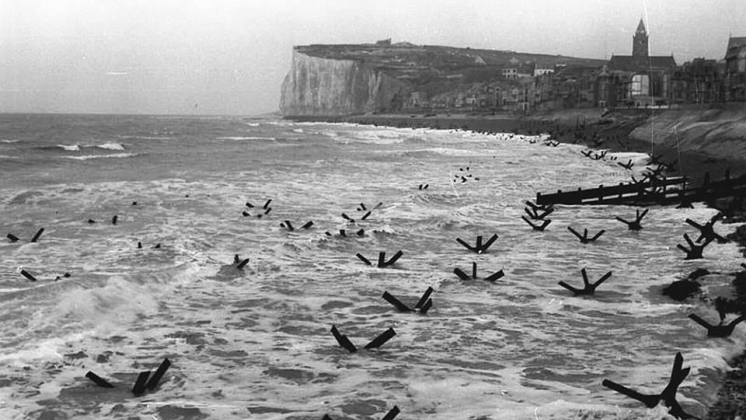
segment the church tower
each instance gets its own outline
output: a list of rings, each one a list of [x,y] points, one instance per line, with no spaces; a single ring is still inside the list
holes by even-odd
[[[649,53],[648,46],[648,35],[643,21],[641,17],[639,24],[635,33],[633,37],[633,42],[632,57],[648,57]]]

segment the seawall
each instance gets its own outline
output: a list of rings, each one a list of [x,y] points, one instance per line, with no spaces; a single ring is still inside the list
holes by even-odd
[[[413,115],[391,114],[374,114],[328,117],[300,117],[295,120],[310,121],[346,122],[401,127],[424,127],[444,129],[465,129],[482,132],[512,132],[528,134],[548,133],[560,142],[586,145],[590,148],[617,151],[633,151],[661,155],[666,162],[677,161],[677,174],[690,176],[694,181],[700,180],[705,172],[710,172],[713,178],[721,178],[728,169],[732,176],[746,175],[746,104],[727,104],[717,108],[706,107],[669,110],[649,110],[641,109],[606,111],[599,109],[573,109],[543,112],[530,115],[497,114],[493,115],[444,114]]]
[[[686,175],[698,180],[704,172],[710,172],[713,177],[720,178],[727,169],[732,176],[746,175],[746,103],[722,104],[718,107],[690,107],[682,109],[658,110],[619,110],[605,113],[598,110],[569,110],[528,117],[527,121],[543,126],[552,125],[565,128],[565,135],[560,134],[560,141],[585,143],[594,148],[627,151],[636,151],[659,155],[667,162],[677,161],[679,174]],[[573,130],[567,136],[567,129],[578,128]]]

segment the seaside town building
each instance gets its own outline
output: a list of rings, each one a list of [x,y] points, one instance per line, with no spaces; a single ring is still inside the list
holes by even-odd
[[[731,101],[746,101],[746,37],[729,37],[724,60],[700,58],[678,65],[673,55],[654,56],[649,53],[649,36],[644,22],[641,18],[632,37],[632,50],[630,55],[614,55],[604,64],[585,64],[557,61],[551,62],[539,55],[534,59],[520,58],[518,53],[501,64],[495,65],[475,54],[469,56],[471,61],[467,66],[453,58],[451,69],[432,74],[428,89],[417,88],[397,94],[390,109],[405,112],[499,112],[527,113],[553,109],[597,107],[606,109],[664,107],[677,107],[693,104],[710,104]],[[440,86],[440,91],[433,91],[431,86]]]
[[[731,101],[746,101],[746,37],[734,37],[730,36],[728,43],[725,58],[725,90],[726,100]]]
[[[648,42],[649,38],[642,18],[633,37],[632,55],[612,55],[606,67],[606,73],[603,80],[597,81],[605,85],[598,88],[599,92],[614,96],[615,97],[598,97],[599,104],[604,103],[605,105],[635,107],[659,106],[668,104],[670,75],[677,66],[673,56],[650,56]],[[608,88],[605,84],[609,84]]]

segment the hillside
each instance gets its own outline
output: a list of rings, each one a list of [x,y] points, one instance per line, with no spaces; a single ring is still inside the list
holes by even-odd
[[[373,44],[351,45],[320,45],[298,46],[294,48],[292,66],[283,83],[281,102],[281,110],[284,116],[338,116],[391,110],[396,107],[396,103],[410,97],[413,91],[428,97],[450,92],[466,91],[474,84],[493,81],[501,79],[503,69],[513,68],[518,73],[533,74],[534,69],[553,69],[557,66],[577,65],[600,68],[607,61],[554,55],[438,46],[419,46],[407,43],[392,44],[386,41]]]

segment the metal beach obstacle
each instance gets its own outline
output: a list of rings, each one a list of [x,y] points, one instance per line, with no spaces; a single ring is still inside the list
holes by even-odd
[[[154,374],[150,376],[151,371],[144,371],[140,373],[132,389],[132,393],[136,396],[142,395],[147,390],[154,391],[162,377],[171,365],[170,361],[166,357]]]
[[[729,323],[725,324],[711,325],[706,321],[695,314],[691,313],[688,317],[703,327],[707,329],[707,337],[715,337],[722,338],[730,336],[738,324],[746,319],[746,316],[740,316]]]
[[[642,229],[641,220],[645,217],[649,210],[645,208],[645,210],[641,212],[638,210],[636,210],[636,216],[634,221],[628,221],[617,216],[615,219],[626,224],[630,230],[638,231]]]
[[[374,339],[365,346],[364,349],[368,350],[380,347],[397,334],[393,328],[389,328]],[[340,333],[334,324],[330,330],[340,346],[352,353],[356,353],[358,349],[347,337],[347,336]]]
[[[541,225],[537,225],[533,223],[527,218],[525,216],[521,216],[522,220],[528,224],[534,231],[538,231],[543,232],[546,228],[551,222],[551,219],[547,219],[543,220]]]
[[[404,253],[400,250],[386,262],[386,258],[385,260],[386,252],[379,252],[378,260],[377,265],[378,268],[385,268],[390,266],[394,264]],[[369,260],[361,254],[357,252],[356,256],[367,265],[372,265],[371,261]]]
[[[249,258],[243,259],[241,259],[239,255],[235,253],[234,258],[234,264],[236,264],[236,268],[240,270],[242,270],[248,263],[250,259]]]
[[[89,370],[85,376],[97,385],[97,386],[105,388],[114,388],[114,386],[110,383],[97,375],[93,372]]]
[[[607,273],[594,283],[590,283],[585,268],[584,267],[581,271],[583,279],[584,285],[584,289],[578,289],[568,284],[561,280],[558,284],[568,290],[574,293],[574,295],[593,295],[597,287],[599,286],[605,281],[612,275],[611,271]]]
[[[483,236],[477,236],[475,246],[471,246],[459,238],[455,238],[457,242],[469,250],[476,253],[481,254],[487,251],[490,247],[498,238],[498,234],[494,234],[486,243],[482,244]]]
[[[37,242],[40,237],[45,230],[44,228],[40,228],[30,241],[33,243]]]
[[[587,234],[589,234],[588,229],[584,229],[584,233],[582,235],[576,231],[571,227],[568,226],[567,229],[575,236],[579,239],[581,243],[585,244],[596,241],[599,237],[605,233],[605,230],[601,230],[592,237],[590,239]]]
[[[280,226],[288,230],[289,231],[294,231],[295,229],[291,222],[289,220],[285,220],[285,221],[280,223]],[[300,227],[302,228],[301,229],[307,230],[308,229],[312,226],[313,226],[314,222],[313,221],[309,221]]]
[[[719,213],[714,216],[707,222],[703,225],[700,224],[688,218],[684,221],[688,224],[694,227],[700,231],[700,235],[695,242],[698,242],[711,238],[716,239],[721,243],[727,242],[727,239],[718,234],[714,230],[714,224],[725,216],[723,213]]]
[[[473,261],[472,266],[472,272],[471,276],[470,276],[457,267],[453,271],[461,280],[468,281],[477,279],[477,263]],[[499,271],[492,274],[483,280],[493,282],[505,276],[503,270],[499,270]]]
[[[532,220],[543,220],[555,210],[552,204],[548,205],[538,205],[533,203],[529,201],[524,202],[529,206],[523,209]]]
[[[396,417],[400,412],[398,406],[394,406],[381,420],[394,420]],[[327,414],[325,414],[322,420],[334,420]]]
[[[385,290],[382,297],[388,302],[401,312],[414,312],[418,309],[421,314],[426,314],[432,305],[432,300],[430,297],[433,291],[432,287],[428,287],[414,308],[411,308],[392,295]]]
[[[704,248],[712,242],[716,238],[712,237],[707,239],[700,245],[694,243],[687,234],[682,235],[689,245],[689,249],[678,243],[676,247],[686,253],[685,261],[686,260],[700,259],[703,258],[703,252]]]
[[[649,395],[643,394],[616,383],[607,379],[602,382],[602,385],[613,390],[642,403],[649,408],[655,408],[662,400],[669,409],[669,413],[675,417],[681,419],[695,418],[684,412],[680,405],[676,400],[676,393],[680,385],[690,372],[690,368],[682,369],[683,361],[683,357],[680,352],[676,354],[670,379],[668,384],[660,394],[654,395]]]
[[[631,159],[625,164],[621,163],[622,162],[617,162],[618,165],[628,170],[631,170],[634,165]]]
[[[27,279],[30,281],[35,282],[38,280],[31,274],[24,270],[21,270],[20,273],[22,275]]]

